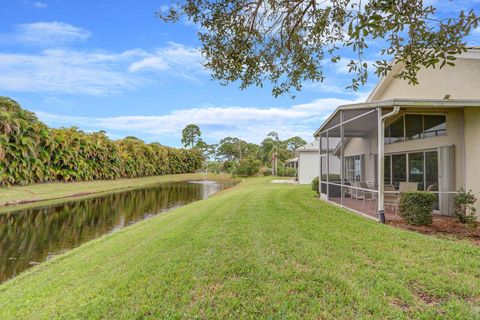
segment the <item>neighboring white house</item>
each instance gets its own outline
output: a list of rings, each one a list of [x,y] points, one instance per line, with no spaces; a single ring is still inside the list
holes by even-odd
[[[406,81],[393,77],[403,66],[398,65],[376,86],[365,103],[341,106],[335,111],[315,133],[315,137],[324,139],[341,138],[343,142],[332,154],[338,155],[344,164],[341,178],[334,181],[322,181],[322,189],[323,197],[343,205],[363,211],[374,211],[384,214],[384,197],[394,194],[398,195],[399,188],[408,184],[417,186],[419,190],[434,192],[438,195],[438,213],[452,215],[453,207],[453,196],[459,188],[471,189],[479,197],[480,191],[480,48],[470,48],[467,52],[457,57],[454,67],[446,67],[442,69],[422,69],[417,74],[419,85],[409,85]],[[365,206],[365,201],[359,206],[351,193],[355,188],[371,201]],[[323,149],[320,154],[330,155],[331,151]],[[322,173],[331,172],[326,166],[322,166]]]
[[[311,143],[305,145],[301,147],[297,148],[295,152],[297,161],[297,172],[298,182],[301,184],[310,184],[314,178],[319,176],[319,172],[320,168],[319,163],[319,142],[320,141],[316,140]],[[330,170],[329,170],[331,174],[340,174],[340,159],[332,154],[329,156],[330,160],[329,162]],[[335,141],[330,141],[331,145],[329,147],[332,152],[338,144],[338,139],[333,140]],[[324,146],[326,149],[326,139],[323,139]],[[326,165],[325,157],[323,157],[323,164]]]

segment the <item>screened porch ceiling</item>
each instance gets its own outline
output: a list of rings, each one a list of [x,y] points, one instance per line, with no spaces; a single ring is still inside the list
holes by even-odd
[[[370,136],[374,129],[376,130],[378,122],[378,118],[376,109],[357,109],[353,110],[342,110],[343,114],[343,130],[344,138],[365,137]],[[322,133],[322,137],[326,138],[328,130],[328,138],[337,138],[341,137],[340,124],[340,112],[337,112],[324,127]]]

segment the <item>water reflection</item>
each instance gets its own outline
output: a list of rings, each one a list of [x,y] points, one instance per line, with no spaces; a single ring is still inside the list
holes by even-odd
[[[85,242],[128,225],[168,210],[197,200],[204,199],[221,190],[234,184],[232,181],[191,181],[185,182],[166,183],[144,189],[131,190],[82,200],[78,200],[50,206],[25,209],[4,214],[0,214],[0,282],[10,278],[32,265],[45,260],[50,256],[65,252]]]

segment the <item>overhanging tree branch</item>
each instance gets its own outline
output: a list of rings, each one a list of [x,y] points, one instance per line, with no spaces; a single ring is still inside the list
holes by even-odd
[[[421,68],[443,67],[454,64],[455,56],[466,51],[467,45],[464,39],[479,24],[479,18],[473,10],[460,12],[456,17],[439,17],[434,6],[424,4],[424,0],[372,0],[368,1],[348,0],[203,0],[179,0],[173,2],[169,11],[157,14],[166,22],[176,22],[183,16],[202,27],[199,34],[206,67],[212,71],[212,77],[225,85],[238,80],[241,89],[253,85],[261,86],[267,81],[273,84],[273,95],[278,95],[301,89],[303,83],[310,81],[324,81],[323,68],[326,60],[337,64],[348,48],[354,59],[348,64],[352,79],[351,88],[356,90],[367,81],[369,68],[373,68],[375,73],[383,75],[392,69],[390,59],[405,66],[395,76],[414,84],[418,83],[416,75]],[[370,41],[381,40],[382,48],[379,53],[384,56],[371,66],[366,62],[365,53]]]

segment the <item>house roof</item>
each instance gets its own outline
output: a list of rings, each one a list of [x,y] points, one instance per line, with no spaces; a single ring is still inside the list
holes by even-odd
[[[322,130],[335,118],[340,110],[365,110],[365,112],[379,108],[392,108],[396,106],[404,108],[423,108],[427,109],[432,108],[453,108],[476,107],[480,107],[480,99],[454,99],[450,100],[438,99],[389,99],[385,100],[343,105],[338,107],[319,128],[314,134],[316,138]]]
[[[290,159],[285,162],[285,164],[294,163],[298,162],[298,157],[296,157],[291,159]]]
[[[386,76],[382,77],[371,92],[367,98],[366,102],[370,102],[375,100],[376,95],[381,92],[395,79],[394,75],[399,73],[399,72],[404,66],[400,64],[397,64],[392,67],[392,69]],[[468,47],[465,53],[456,56],[457,59],[480,60],[480,46],[472,46]],[[390,64],[394,63],[392,61]]]

